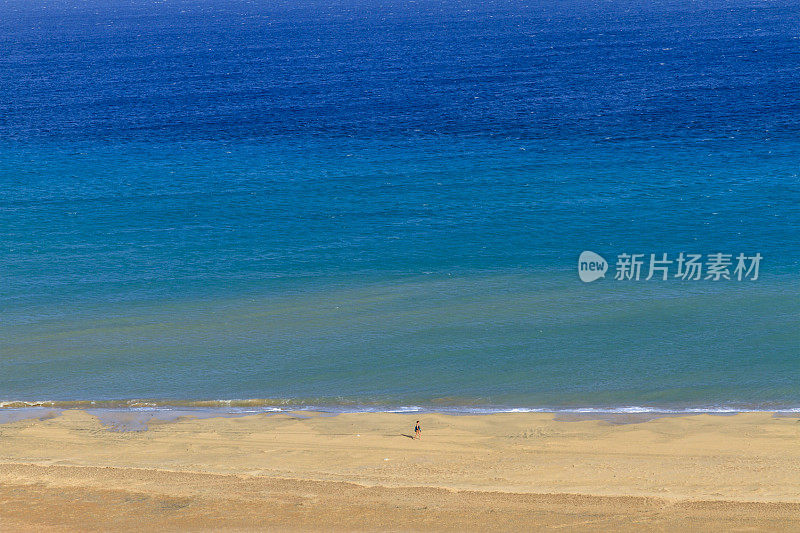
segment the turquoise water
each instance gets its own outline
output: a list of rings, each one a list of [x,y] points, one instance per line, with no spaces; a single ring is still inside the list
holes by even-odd
[[[0,43],[9,51],[0,74],[0,310],[0,403],[55,401],[56,408],[93,400],[107,407],[214,406],[263,409],[290,406],[360,409],[764,409],[800,407],[800,187],[796,15],[791,5],[666,3],[658,7],[490,4],[346,4],[314,2],[291,4],[218,2],[167,4],[8,4],[1,8]],[[613,280],[613,264],[620,253],[680,253],[763,255],[758,280]],[[585,284],[578,279],[577,258],[584,249],[599,253],[612,264],[607,278]],[[201,400],[256,400],[229,404]]]

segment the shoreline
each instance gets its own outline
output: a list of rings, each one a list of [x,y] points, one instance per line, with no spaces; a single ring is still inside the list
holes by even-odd
[[[715,416],[707,414],[672,416],[620,424],[599,419],[561,418],[552,413],[503,413],[477,416],[437,414],[345,413],[334,416],[309,412],[202,418],[182,416],[170,421],[153,420],[142,431],[115,431],[96,416],[81,410],[66,410],[46,419],[28,419],[0,424],[0,498],[5,501],[0,517],[20,530],[48,528],[48,521],[68,497],[74,506],[94,505],[93,520],[108,519],[92,528],[133,530],[135,515],[154,529],[317,529],[330,522],[332,530],[418,529],[437,530],[498,530],[565,527],[573,530],[659,528],[713,530],[747,524],[756,529],[787,529],[800,518],[800,420],[767,412]],[[422,420],[423,440],[409,439],[416,419]],[[67,531],[83,527],[64,516]]]
[[[114,399],[92,400],[0,400],[0,410],[32,408],[79,409],[162,410],[196,409],[221,410],[229,409],[245,412],[325,411],[339,413],[400,413],[484,414],[507,413],[617,413],[624,414],[647,413],[684,414],[771,412],[800,413],[800,404],[756,403],[734,403],[726,404],[704,403],[681,405],[667,403],[658,405],[624,403],[616,404],[539,405],[518,405],[471,402],[394,402],[343,400],[265,399],[244,399],[185,400],[177,399]]]
[[[66,411],[83,411],[98,418],[103,425],[122,430],[142,430],[150,422],[171,422],[186,417],[202,419],[243,417],[257,415],[270,416],[280,414],[301,417],[368,414],[433,415],[460,416],[486,416],[508,414],[527,414],[552,415],[556,421],[601,420],[613,423],[639,423],[666,417],[681,417],[697,415],[726,416],[754,413],[768,413],[775,417],[800,417],[800,407],[789,407],[777,409],[754,409],[726,407],[670,408],[635,406],[607,407],[566,407],[562,408],[540,407],[482,407],[466,406],[442,408],[413,406],[349,407],[325,405],[265,406],[225,405],[223,401],[209,401],[127,405],[122,401],[63,401],[48,401],[36,402],[0,402],[0,425],[24,420],[37,419],[43,420],[59,416]]]

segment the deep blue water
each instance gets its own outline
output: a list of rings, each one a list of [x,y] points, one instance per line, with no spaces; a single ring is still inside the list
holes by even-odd
[[[800,10],[792,2],[487,2],[307,1],[63,2],[10,0],[0,5],[0,400],[216,399],[273,398],[312,404],[557,407],[579,406],[742,407],[800,407]],[[758,280],[614,281],[613,264],[620,253],[667,254],[673,259],[680,253],[763,255]],[[585,285],[577,276],[577,258],[584,249],[602,254],[613,267],[607,278]]]

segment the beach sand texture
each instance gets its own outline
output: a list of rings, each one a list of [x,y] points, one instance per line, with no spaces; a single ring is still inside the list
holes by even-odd
[[[523,530],[603,531],[615,530],[718,531],[800,530],[800,425],[797,418],[762,413],[668,417],[632,423],[560,418],[544,413],[516,413],[468,416],[373,413],[342,414],[337,416],[274,414],[234,418],[184,419],[167,423],[152,422],[146,431],[114,431],[86,411],[68,410],[53,418],[25,420],[0,425],[0,531],[260,530],[518,531]],[[416,419],[422,420],[423,440],[411,440]]]

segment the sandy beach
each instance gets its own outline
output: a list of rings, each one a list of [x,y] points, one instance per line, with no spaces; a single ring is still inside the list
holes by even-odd
[[[152,421],[144,431],[118,431],[83,410],[68,410],[49,418],[24,420],[0,425],[0,528],[4,531],[171,530],[392,530],[396,531],[627,530],[792,530],[800,520],[800,425],[797,418],[761,413],[667,417],[646,421],[638,419],[597,420],[565,419],[549,414],[519,413],[470,416],[361,413],[332,416],[301,414],[256,415],[236,418],[179,419],[173,422]],[[416,418],[422,419],[423,440],[410,439]]]

